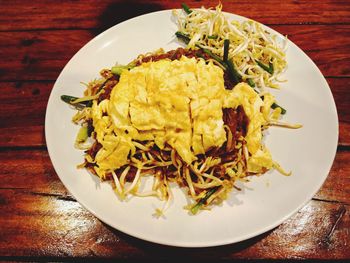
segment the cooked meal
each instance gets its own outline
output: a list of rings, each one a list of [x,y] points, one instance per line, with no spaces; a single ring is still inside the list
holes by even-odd
[[[203,7],[199,9],[190,9],[183,3],[183,11],[174,10],[173,13],[178,22],[178,29],[177,36],[187,43],[187,47],[191,49],[198,48],[204,49],[209,52],[220,58],[227,58],[228,66],[233,67],[237,81],[243,80],[253,87],[258,88],[261,93],[267,88],[279,88],[278,83],[282,81],[279,77],[285,70],[287,65],[285,52],[287,47],[287,39],[273,35],[260,24],[251,20],[246,20],[242,22],[229,20],[222,11],[222,5],[220,4],[214,9],[207,9]],[[230,46],[225,49],[226,44]]]
[[[168,207],[172,196],[170,182],[186,188],[192,202],[185,207],[193,214],[222,202],[233,188],[239,189],[236,185],[236,181],[246,181],[249,176],[262,174],[271,169],[276,169],[283,174],[288,174],[273,159],[269,151],[263,143],[263,131],[271,125],[279,125],[295,128],[300,126],[279,123],[280,116],[287,111],[276,103],[275,97],[264,89],[275,81],[277,74],[285,64],[284,60],[270,52],[266,41],[257,37],[252,37],[247,45],[239,44],[241,51],[237,52],[236,41],[240,42],[238,32],[245,32],[245,26],[228,22],[221,12],[221,6],[217,7],[215,12],[206,9],[190,10],[185,4],[183,13],[179,19],[179,30],[175,35],[187,44],[186,48],[167,51],[160,49],[154,52],[141,55],[126,65],[118,65],[100,72],[101,78],[88,83],[83,98],[78,98],[62,95],[63,100],[76,107],[78,111],[73,118],[73,122],[81,125],[76,141],[76,147],[85,150],[85,160],[79,167],[87,169],[104,181],[110,181],[120,199],[124,200],[130,195],[143,197],[153,196],[165,201],[163,207],[156,210],[156,215],[161,216]],[[154,181],[150,190],[141,186],[145,176]],[[229,33],[225,27],[232,24],[236,29]],[[255,45],[256,50],[252,50],[253,41],[259,41]],[[257,29],[257,25],[250,27]]]

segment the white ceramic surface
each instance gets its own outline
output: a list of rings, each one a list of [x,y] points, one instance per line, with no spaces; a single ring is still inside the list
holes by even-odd
[[[288,111],[283,120],[293,123],[303,123],[303,129],[293,130],[272,127],[267,132],[266,143],[273,156],[286,170],[292,170],[292,176],[286,177],[274,171],[252,179],[250,183],[240,184],[241,192],[233,190],[228,200],[209,211],[204,211],[195,216],[190,215],[182,207],[187,204],[184,192],[173,185],[174,201],[166,213],[166,218],[158,219],[152,216],[156,207],[162,206],[161,202],[154,198],[132,198],[127,202],[120,202],[109,183],[100,183],[98,179],[82,169],[78,170],[75,166],[83,161],[83,153],[73,147],[78,127],[71,122],[74,111],[59,99],[62,94],[81,96],[85,87],[80,82],[87,82],[99,76],[98,72],[103,68],[109,68],[117,62],[127,63],[139,54],[155,50],[161,47],[167,50],[177,48],[180,44],[174,37],[177,27],[172,18],[170,9],[140,16],[121,23],[107,30],[86,44],[67,64],[58,78],[51,93],[46,112],[45,129],[48,151],[54,167],[62,182],[75,198],[87,209],[102,221],[115,228],[130,235],[146,240],[162,244],[187,247],[202,247],[220,245],[237,242],[256,236],[277,226],[296,212],[316,193],[326,179],[335,156],[338,138],[338,120],[334,100],[326,81],[316,66],[306,54],[290,41],[287,53],[288,68],[284,76],[288,81],[282,85],[282,89],[274,92],[279,102]],[[246,18],[231,14],[227,14],[231,19],[242,20]]]

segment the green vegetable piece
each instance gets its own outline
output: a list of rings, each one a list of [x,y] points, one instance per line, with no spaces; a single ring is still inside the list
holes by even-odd
[[[181,5],[184,11],[188,14],[189,14],[193,11],[184,3],[181,4]]]
[[[224,66],[227,67],[226,63],[218,56],[213,53],[209,50],[204,48],[201,48],[203,51],[204,52],[210,56],[212,58]]]
[[[115,75],[120,76],[121,74],[124,70],[128,70],[128,67],[126,66],[119,65],[117,66],[113,66],[111,69],[111,73]]]
[[[235,68],[233,62],[230,60],[225,61],[221,59],[222,58],[213,53],[209,50],[204,48],[197,44],[196,46],[202,50],[205,53],[225,67],[226,70],[228,70],[229,76],[233,83],[236,84],[240,82],[241,81],[241,77],[240,75]],[[179,31],[178,30],[175,34],[177,37],[187,44],[190,42],[190,37],[187,35]]]
[[[73,96],[67,95],[61,95],[61,100],[62,100],[67,103],[71,104],[73,101],[78,99],[78,98]]]
[[[198,48],[202,49],[202,51],[209,55],[212,58],[217,61],[221,64],[224,65],[223,60],[218,56],[214,54],[209,50],[201,47],[202,46],[196,45]],[[186,34],[182,33],[181,31],[177,31],[175,34],[177,37],[185,43],[188,44],[190,41],[190,37]]]
[[[218,61],[219,63],[223,64],[223,63],[222,59],[218,56],[212,53],[211,51],[201,47],[200,45],[196,44],[196,46],[202,50],[204,52],[214,59]],[[175,34],[177,38],[178,38],[184,42],[186,44],[188,44],[190,41],[191,40],[189,36],[186,34],[180,31],[177,31]]]
[[[208,36],[208,39],[217,39],[218,37],[218,35],[212,35]]]
[[[205,56],[203,56],[203,54],[199,52],[196,52],[196,56],[201,58],[205,60],[206,60]]]
[[[280,108],[281,109],[281,113],[282,115],[286,114],[287,110],[286,112],[286,109],[285,109],[276,103],[274,102],[271,106],[272,109]]]
[[[78,143],[82,143],[86,141],[88,137],[88,127],[86,126],[82,126],[79,130],[79,131],[76,138],[76,142]]]
[[[270,61],[269,65],[270,66],[268,66],[261,62],[257,60],[254,61],[263,69],[272,75],[274,72],[274,68],[272,63]]]
[[[227,62],[228,58],[229,48],[230,43],[229,39],[225,39],[224,42],[224,48],[223,61],[226,62]]]
[[[75,107],[79,110],[80,110],[86,107],[91,107],[92,105],[92,100],[83,101],[78,103],[75,103],[73,102],[79,98],[73,96],[67,95],[61,95],[61,100]]]
[[[274,73],[274,67],[272,62],[269,62],[269,67],[271,75]]]
[[[248,85],[252,87],[253,89],[255,86],[255,84],[253,80],[249,78],[247,80]]]
[[[179,31],[178,30],[175,34],[177,37],[178,38],[184,42],[184,43],[188,44],[190,41],[190,37],[187,35]]]
[[[239,81],[240,83],[242,78],[235,68],[234,64],[233,64],[232,60],[228,60],[227,62],[228,70],[229,75],[231,80],[232,80],[235,85],[239,83]]]
[[[136,65],[132,63],[127,64],[129,65],[117,65],[112,67],[111,69],[111,73],[115,75],[120,76],[123,71],[125,70],[129,70],[135,67]]]
[[[206,195],[197,202],[190,210],[192,214],[196,214],[209,198],[211,196],[220,188],[220,186],[216,186],[207,191]]]

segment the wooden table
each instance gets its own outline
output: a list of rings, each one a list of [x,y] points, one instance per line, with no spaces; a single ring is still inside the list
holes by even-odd
[[[48,1],[0,0],[0,158],[1,162],[0,177],[0,260],[40,260],[105,259],[158,260],[176,258],[199,260],[256,259],[350,259],[350,56],[350,2],[343,0],[302,1],[292,0],[281,1],[275,0],[256,1],[250,0],[224,1],[224,10],[251,18],[267,25],[286,35],[312,58],[327,79],[334,96],[339,116],[339,141],[336,158],[326,181],[318,193],[297,213],[278,227],[262,235],[236,244],[204,249],[189,249],[169,247],[150,243],[126,235],[102,223],[87,211],[68,193],[56,174],[49,159],[44,136],[44,117],[49,94],[58,75],[68,61],[82,46],[99,33],[117,23],[138,15],[153,11],[180,7],[181,1],[162,1],[158,0],[138,1]],[[186,1],[190,7],[215,6],[216,1]]]

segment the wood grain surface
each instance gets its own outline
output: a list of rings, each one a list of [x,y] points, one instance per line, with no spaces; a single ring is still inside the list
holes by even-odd
[[[272,0],[258,1],[250,0],[222,1],[225,11],[245,16],[263,23],[285,35],[301,48],[315,63],[324,75],[332,91],[337,108],[339,121],[339,140],[337,154],[327,179],[316,195],[298,212],[275,229],[246,241],[219,247],[192,249],[163,246],[140,240],[113,229],[100,221],[81,206],[67,191],[53,169],[46,147],[44,131],[45,112],[48,99],[54,83],[66,63],[84,44],[109,27],[133,17],[154,11],[180,7],[181,1],[162,1],[158,0],[138,1],[95,1],[91,0],[61,1],[48,1],[0,0],[0,133],[0,221],[0,261],[63,261],[109,259],[147,261],[162,261],[168,259],[210,260],[259,259],[267,260],[274,259],[350,259],[350,74],[350,2],[337,0],[311,1],[288,0],[284,1]],[[190,7],[213,6],[213,1],[185,1]]]

